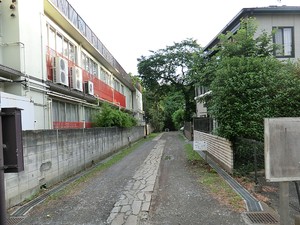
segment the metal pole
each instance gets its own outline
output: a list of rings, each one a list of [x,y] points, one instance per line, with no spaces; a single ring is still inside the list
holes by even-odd
[[[258,185],[257,169],[257,154],[256,145],[254,148],[254,160],[255,174],[255,184]]]
[[[289,215],[289,182],[285,181],[286,182],[281,182],[279,183],[280,187],[279,194],[279,199],[280,207],[279,205],[280,223],[282,225],[288,225]]]
[[[2,131],[2,120],[0,115],[0,225],[6,225],[6,212],[5,197],[5,193],[4,176],[4,163],[3,148]],[[1,113],[1,108],[0,111]]]

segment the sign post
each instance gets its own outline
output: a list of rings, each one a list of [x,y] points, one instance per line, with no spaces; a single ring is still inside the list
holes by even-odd
[[[2,131],[2,120],[0,115],[0,225],[6,225],[6,212],[5,197],[5,193],[4,176],[4,163],[3,148]]]
[[[288,207],[289,209],[289,182],[280,182],[279,185],[280,190],[279,191],[279,200],[280,206],[279,210],[280,220],[280,224],[284,224],[282,225],[288,224],[289,214]]]
[[[300,118],[266,118],[264,122],[264,129],[265,127],[264,136],[265,144],[264,148],[265,154],[265,162],[266,180],[270,182],[279,182],[280,189],[279,191],[280,197],[279,195],[280,205],[279,211],[280,217],[280,224],[284,225],[288,224],[289,214],[289,181],[300,181],[300,154],[299,150],[300,142],[299,135],[300,137]]]

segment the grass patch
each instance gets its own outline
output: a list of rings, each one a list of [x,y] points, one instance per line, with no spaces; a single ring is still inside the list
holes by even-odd
[[[223,204],[230,206],[233,210],[240,212],[246,211],[245,210],[245,205],[244,201],[241,196],[238,195],[228,184],[224,179],[219,176],[215,170],[211,169],[210,171],[202,171],[200,179],[200,183],[206,186],[218,201]]]
[[[203,185],[208,188],[211,193],[220,203],[231,207],[234,211],[241,212],[245,211],[245,204],[241,196],[236,193],[222,177],[220,177],[218,173],[206,163],[204,159],[195,151],[194,152],[192,144],[187,144],[183,147],[185,148],[186,156],[189,164],[193,165],[197,165],[197,173],[200,177],[199,181]]]
[[[187,158],[188,161],[191,162],[204,162],[204,161],[200,155],[195,151],[193,150],[193,146],[190,144],[185,144],[184,146]]]
[[[76,190],[75,188],[81,184],[88,182],[91,179],[100,172],[105,170],[120,161],[147,141],[151,140],[156,137],[159,133],[151,133],[146,139],[142,139],[134,143],[129,147],[121,150],[117,153],[110,157],[108,160],[101,163],[93,168],[85,174],[70,184],[68,185],[63,189],[57,192],[52,194],[48,199],[49,200],[56,200],[66,195],[74,193]]]

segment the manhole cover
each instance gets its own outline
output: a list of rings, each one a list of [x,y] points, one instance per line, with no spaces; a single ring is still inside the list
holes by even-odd
[[[274,216],[269,213],[261,212],[250,212],[248,213],[244,213],[245,219],[247,219],[248,222],[250,222],[250,224],[279,224],[279,221]]]
[[[24,217],[9,217],[7,220],[7,225],[17,225],[18,224],[26,218]]]

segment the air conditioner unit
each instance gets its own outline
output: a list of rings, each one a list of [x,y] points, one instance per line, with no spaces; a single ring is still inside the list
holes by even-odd
[[[55,83],[61,84],[67,86],[69,85],[68,76],[68,61],[65,59],[61,57],[56,57],[54,58],[53,59],[53,79]]]
[[[71,73],[71,80],[72,78],[71,84],[71,88],[82,92],[83,91],[82,80],[82,71],[79,67],[73,66],[70,71]]]
[[[93,96],[94,94],[94,86],[93,82],[89,81],[88,80],[85,84],[85,93]]]

